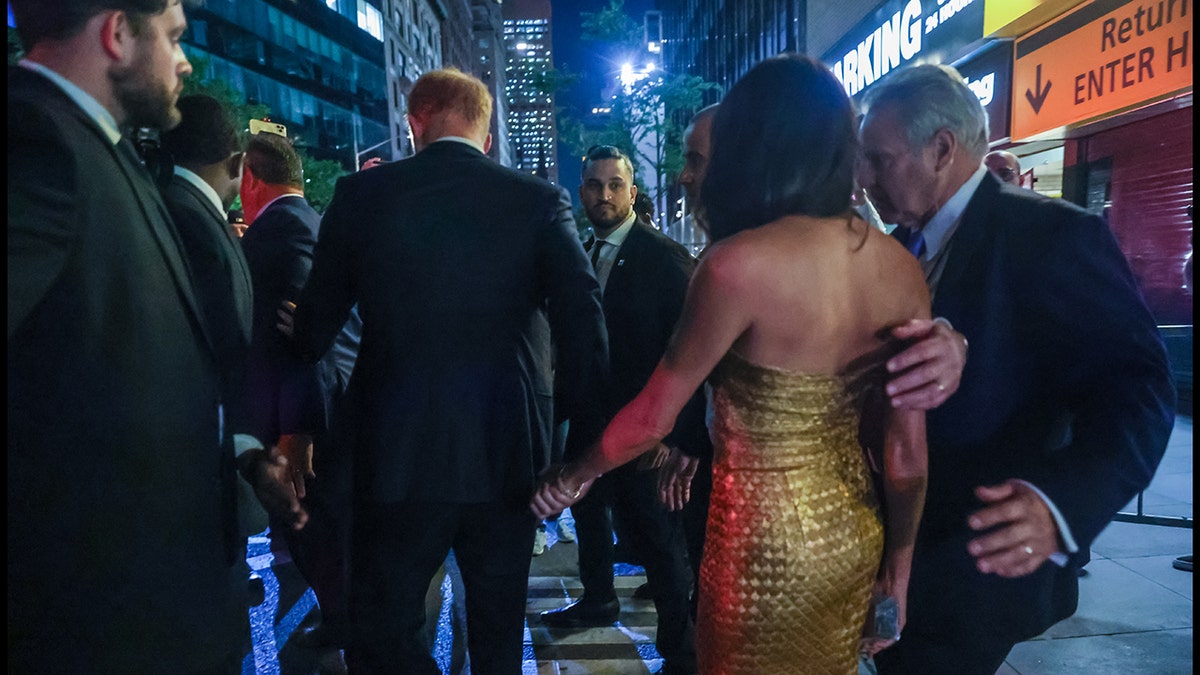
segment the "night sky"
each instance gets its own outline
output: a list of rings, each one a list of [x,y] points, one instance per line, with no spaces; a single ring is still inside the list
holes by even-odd
[[[552,0],[553,55],[555,67],[580,76],[579,82],[572,88],[558,95],[555,105],[568,111],[578,120],[600,101],[601,91],[620,67],[614,55],[607,53],[603,44],[580,41],[581,25],[580,12],[596,12],[608,5],[608,0]],[[579,159],[563,144],[559,146],[560,182],[576,201],[579,182]],[[624,10],[640,26],[645,11],[654,10],[653,0],[624,0]]]

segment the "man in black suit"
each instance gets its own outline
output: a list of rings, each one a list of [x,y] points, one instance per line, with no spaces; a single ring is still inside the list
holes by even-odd
[[[178,126],[161,134],[161,148],[173,167],[170,181],[161,193],[178,232],[195,284],[195,292],[201,308],[206,332],[211,336],[221,376],[223,402],[235,408],[250,340],[252,297],[250,273],[236,235],[228,224],[226,214],[241,185],[243,155],[237,129],[229,112],[214,98],[204,95],[182,96],[177,105],[183,119]],[[268,527],[267,517],[248,484],[237,481],[238,543]],[[232,433],[225,441],[245,450],[264,447],[258,439],[244,435],[245,430],[227,423]],[[238,554],[235,565],[258,585],[251,589],[253,597],[261,597],[261,578],[251,575],[244,555]],[[248,605],[262,601],[248,598]]]
[[[207,329],[213,340],[223,380],[223,400],[232,401],[238,393],[251,336],[251,316],[253,297],[250,272],[238,238],[228,224],[227,211],[241,187],[243,154],[235,123],[219,101],[207,95],[183,96],[177,104],[183,119],[178,126],[161,134],[161,146],[173,164],[173,176],[163,192],[163,199],[179,233],[192,273]]]
[[[955,70],[937,66],[920,66],[896,73],[868,93],[862,129],[863,158],[859,178],[883,220],[900,224],[895,235],[919,257],[930,284],[934,314],[948,318],[970,339],[971,351],[957,394],[928,416],[929,486],[912,572],[904,639],[875,657],[880,673],[995,673],[1015,643],[1035,636],[1076,610],[1078,586],[1075,570],[1088,559],[1088,547],[1121,507],[1150,482],[1172,427],[1174,396],[1163,345],[1124,258],[1105,222],[1072,204],[1000,183],[982,164],[988,137],[986,112]]]
[[[295,301],[310,272],[320,217],[303,196],[303,166],[291,143],[281,135],[261,132],[249,138],[241,194],[248,230],[241,240],[254,284],[253,329],[242,400],[246,426],[267,443],[277,443],[292,469],[292,482],[309,519],[303,530],[288,529],[274,520],[271,534],[282,538],[294,563],[314,591],[321,609],[321,623],[296,632],[297,642],[312,648],[344,647],[349,637],[345,563],[348,534],[349,464],[340,447],[331,426],[355,361],[362,328],[356,312],[351,312],[333,344],[318,363],[309,362],[296,353],[287,336],[276,329],[280,306]]]
[[[171,128],[180,121],[175,101],[190,67],[177,41],[187,25],[179,2],[25,2],[10,2],[28,57],[8,72],[8,666],[12,672],[239,672],[247,621],[244,578],[231,572],[238,548],[233,536],[234,457],[225,441],[219,369],[177,233],[155,188],[121,127]],[[251,456],[245,468],[260,484],[283,467]]]
[[[536,521],[527,506],[536,476],[550,464],[552,424],[556,415],[583,422],[582,394],[602,372],[607,360],[598,285],[578,240],[565,194],[542,180],[498,166],[485,156],[492,103],[486,87],[474,77],[449,69],[428,72],[415,83],[408,100],[417,155],[342,178],[323,221],[311,275],[295,310],[295,340],[310,359],[323,352],[357,302],[363,321],[363,342],[347,394],[352,425],[355,496],[351,569],[351,602],[354,637],[346,658],[353,672],[438,673],[423,637],[425,593],[434,574],[452,548],[464,582],[471,669],[477,673],[520,674],[527,582]],[[551,410],[550,337],[557,347],[555,366],[565,394]]]
[[[663,354],[681,311],[695,260],[682,246],[637,219],[633,207],[637,194],[630,159],[613,145],[592,148],[584,161],[579,195],[596,235],[587,245],[601,286],[611,361],[610,383],[591,392],[594,406],[604,411],[606,421],[641,390]],[[543,612],[540,619],[549,626],[572,627],[609,624],[616,619],[620,608],[613,584],[613,516],[619,518],[630,545],[644,564],[658,615],[657,647],[664,660],[664,672],[695,672],[695,656],[689,602],[691,578],[679,515],[670,513],[658,500],[656,471],[668,453],[667,446],[700,445],[705,434],[702,395],[696,395],[665,442],[638,462],[632,462],[599,478],[586,496],[573,507],[579,547],[580,577],[585,590],[581,599],[563,608]],[[569,437],[567,459],[587,447]]]
[[[246,425],[257,438],[278,446],[290,463],[297,495],[305,497],[305,477],[312,473],[312,437],[327,427],[327,403],[319,366],[299,358],[290,347],[287,337],[276,329],[277,312],[284,302],[294,302],[309,275],[320,217],[303,196],[303,164],[288,138],[273,133],[261,132],[249,137],[245,158],[243,179],[240,190],[247,230],[240,241],[250,272],[254,293],[251,343],[244,381],[241,414],[246,415]]]

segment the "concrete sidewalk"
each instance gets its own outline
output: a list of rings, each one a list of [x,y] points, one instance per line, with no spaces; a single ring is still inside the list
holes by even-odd
[[[1114,521],[1094,543],[1087,576],[1080,580],[1080,601],[1077,613],[1037,638],[1015,646],[999,675],[1154,674],[1183,674],[1193,672],[1192,574],[1172,568],[1175,557],[1192,553],[1192,529]],[[656,618],[652,601],[632,599],[632,591],[644,581],[640,568],[618,565],[617,591],[623,606],[614,626],[569,632],[548,629],[538,621],[539,611],[561,606],[580,594],[575,545],[558,542],[551,527],[547,553],[533,558],[528,599],[524,670],[525,674],[636,675],[654,672],[663,663],[654,648]],[[267,601],[250,610],[255,651],[245,661],[243,675],[325,673],[331,656],[290,645],[288,639],[295,627],[312,624],[320,616],[313,595],[287,558],[274,556],[260,537],[249,559],[266,581]],[[1192,419],[1180,417],[1155,479],[1142,497],[1144,514],[1192,518]],[[435,653],[444,670],[448,666],[452,637],[448,615],[454,600],[448,584],[443,586],[444,608]],[[1136,501],[1125,510],[1134,513]]]

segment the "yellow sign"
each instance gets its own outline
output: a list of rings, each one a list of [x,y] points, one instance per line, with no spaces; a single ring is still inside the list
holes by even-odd
[[[1022,34],[1084,2],[1084,0],[987,0],[984,9],[984,22],[983,35],[991,37],[1012,37]]]
[[[1051,129],[1100,117],[1108,113],[1167,97],[1192,88],[1192,0],[1094,0],[1015,42],[1013,84],[1011,138],[1018,141]]]

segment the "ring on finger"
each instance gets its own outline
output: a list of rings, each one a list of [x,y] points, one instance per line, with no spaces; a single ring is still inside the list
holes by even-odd
[[[938,382],[937,387],[938,391],[941,392],[945,392],[946,388],[944,384]]]
[[[1024,546],[1023,549],[1026,555],[1032,556],[1034,552],[1033,548],[1030,546]]]

